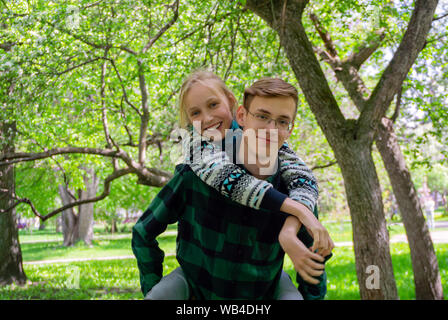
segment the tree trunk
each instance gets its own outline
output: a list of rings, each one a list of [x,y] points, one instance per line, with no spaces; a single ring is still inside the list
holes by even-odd
[[[347,196],[347,200],[350,210],[353,232],[353,238],[358,282],[362,299],[397,299],[398,295],[393,270],[389,246],[389,237],[384,214],[381,190],[370,148],[352,141],[350,143],[333,147],[339,165],[343,176]]]
[[[0,286],[8,285],[14,283],[21,285],[26,284],[26,276],[23,269],[22,260],[22,255],[19,241],[15,209],[0,214]],[[6,190],[0,192],[0,209],[4,210],[10,208],[14,203],[13,195],[15,194],[15,188],[14,165],[5,165],[0,167],[0,190]],[[16,128],[15,123],[9,124],[4,122],[0,124],[0,147],[1,153],[7,153],[14,152],[14,140]]]
[[[418,196],[404,158],[401,151],[393,127],[391,119],[383,118],[381,124],[378,129],[378,135],[376,141],[377,147],[381,155],[390,179],[395,197],[397,201],[404,225],[410,248],[416,294],[416,299],[422,299],[426,300],[435,299],[443,299],[443,292],[437,259],[432,241],[421,207]]]
[[[92,245],[93,235],[94,209],[94,203],[88,203],[79,206],[79,239],[84,241],[85,245]],[[81,191],[81,200],[83,200],[95,197],[97,191],[98,185],[98,180],[93,169],[87,169],[84,178],[86,190]]]
[[[78,217],[79,216],[75,215],[74,208],[70,208],[63,211],[61,215],[62,229],[64,239],[62,244],[65,246],[71,246],[75,244],[79,240],[78,223]],[[69,204],[74,200],[71,198],[67,189],[65,186],[59,185],[59,193],[61,197],[63,205]]]
[[[307,101],[321,128],[334,152],[343,175],[352,222],[357,275],[362,299],[394,299],[398,298],[389,248],[389,238],[384,213],[380,187],[371,153],[372,140],[370,132],[365,130],[360,131],[359,124],[355,121],[345,119],[332,93],[301,22],[301,16],[307,1],[297,1],[291,2],[275,1],[271,2],[248,0],[247,7],[268,22],[273,29],[279,34],[281,43],[287,55],[288,59]]]

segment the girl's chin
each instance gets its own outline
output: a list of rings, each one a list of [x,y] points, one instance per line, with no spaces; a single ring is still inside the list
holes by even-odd
[[[218,141],[223,139],[225,135],[225,134],[224,130],[204,130],[202,134],[203,136],[209,138],[213,141]]]

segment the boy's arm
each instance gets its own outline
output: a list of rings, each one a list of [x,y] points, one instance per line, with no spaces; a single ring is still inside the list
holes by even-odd
[[[313,278],[321,275],[324,270],[324,266],[321,262],[325,261],[323,257],[310,251],[297,237],[301,224],[297,218],[293,216],[288,216],[279,234],[279,242],[284,251],[290,258],[293,263],[295,269],[304,281],[314,285],[319,283],[318,279]]]
[[[180,213],[183,212],[184,201],[183,182],[182,177],[178,172],[170,181],[159,193],[132,229],[132,248],[133,252],[136,257],[140,275],[140,279],[141,289],[144,296],[150,291],[153,286],[159,282],[162,277],[163,271],[162,265],[164,258],[164,252],[160,249],[156,240],[157,236],[166,230],[167,224],[176,222]]]
[[[319,300],[324,299],[327,291],[327,276],[324,267],[325,262],[332,257],[332,253],[324,257],[315,254],[308,249],[312,244],[313,240],[306,230],[295,217],[288,217],[279,236],[280,243],[285,252],[289,255],[294,265],[296,272],[296,280],[299,286],[298,288],[305,300]],[[315,208],[314,213],[317,217],[317,211]]]

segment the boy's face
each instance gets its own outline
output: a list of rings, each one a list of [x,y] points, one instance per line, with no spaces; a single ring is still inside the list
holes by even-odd
[[[283,129],[276,125],[275,120],[279,123],[293,122],[294,116],[296,109],[295,100],[291,97],[267,97],[255,96],[249,106],[249,112],[241,105],[237,111],[237,122],[243,127],[243,131],[245,132],[250,129],[254,131],[257,141],[257,145],[261,144],[266,146],[266,150],[268,150],[275,145],[277,151],[288,138],[291,135],[292,129]],[[271,121],[266,121],[267,118],[274,120]]]
[[[185,99],[185,110],[189,121],[200,134],[209,137],[213,137],[215,141],[224,138],[225,134],[225,130],[230,128],[232,123],[233,117],[230,107],[231,102],[229,97],[224,94],[217,84],[210,82],[210,85],[204,85],[200,83],[197,83],[192,86],[187,93]]]

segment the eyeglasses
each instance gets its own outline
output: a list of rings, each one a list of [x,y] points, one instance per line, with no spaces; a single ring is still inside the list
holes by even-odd
[[[262,113],[256,113],[254,114],[250,112],[250,111],[246,109],[246,111],[256,119],[259,123],[265,125],[269,125],[273,120],[275,123],[276,127],[280,130],[286,131],[290,131],[292,128],[293,124],[292,122],[285,119],[274,119],[267,115]]]

